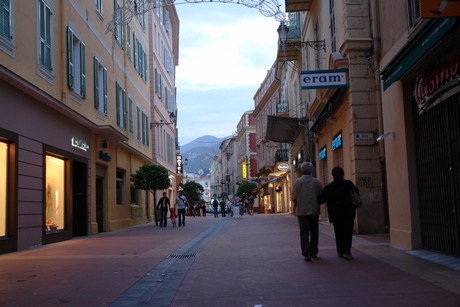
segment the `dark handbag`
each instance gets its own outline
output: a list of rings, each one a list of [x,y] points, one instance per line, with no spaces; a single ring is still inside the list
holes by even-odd
[[[362,201],[359,194],[354,190],[352,188],[350,192],[352,203],[356,208],[360,208],[362,205]]]

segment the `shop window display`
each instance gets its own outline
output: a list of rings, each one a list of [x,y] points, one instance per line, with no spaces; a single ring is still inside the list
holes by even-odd
[[[6,236],[7,210],[7,168],[8,150],[8,146],[6,143],[0,142],[0,237]]]
[[[46,213],[45,228],[47,232],[53,232],[59,230],[63,230],[65,225],[64,226],[65,206],[64,201],[65,193],[64,189],[65,185],[65,161],[62,159],[47,155],[46,158]]]

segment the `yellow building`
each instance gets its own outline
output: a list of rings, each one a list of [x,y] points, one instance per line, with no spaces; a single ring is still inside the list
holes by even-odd
[[[154,162],[152,156],[151,113],[153,108],[150,93],[153,82],[150,71],[148,15],[142,10],[145,1],[135,1],[135,14],[129,13],[122,0],[108,1],[71,1],[39,0],[34,2],[10,0],[2,2],[0,44],[0,171],[0,249],[4,253],[29,247],[144,223],[147,219],[147,210],[152,207],[153,197],[142,191],[136,191],[132,185],[131,177],[140,165]]]

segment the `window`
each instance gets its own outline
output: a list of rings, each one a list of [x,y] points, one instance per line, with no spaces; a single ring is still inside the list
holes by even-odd
[[[118,126],[124,129],[125,131],[126,127],[126,91],[120,87],[120,86],[117,81],[116,86],[116,110],[117,122]]]
[[[0,237],[7,236],[7,188],[8,180],[7,176],[8,176],[7,172],[8,166],[8,144],[4,143],[5,142],[0,142]]]
[[[50,7],[42,0],[39,0],[39,34],[39,65],[47,71],[51,73],[52,69],[52,38],[51,36],[52,22],[51,18],[52,14]]]
[[[68,71],[67,75],[68,87],[83,98],[85,98],[86,94],[86,48],[85,44],[78,39],[74,34],[71,28],[69,26],[67,29],[67,67]]]
[[[126,45],[127,51],[126,49],[127,55],[127,59],[131,61],[132,60],[131,49],[131,28],[128,24],[127,26],[127,41]]]
[[[45,229],[48,233],[57,231],[65,228],[64,222],[65,212],[65,160],[50,155],[46,155],[46,208],[45,213],[46,217],[45,222]]]
[[[103,0],[96,0],[95,2],[96,8],[96,12],[101,16],[103,16]]]
[[[420,0],[409,0],[408,2],[409,22],[409,27],[412,28],[420,21],[421,14],[420,11]]]
[[[123,39],[124,33],[123,28],[124,30],[123,23],[124,23],[123,16],[123,11],[119,4],[118,5],[117,0],[114,0],[114,12],[116,23],[114,34],[116,40],[121,48],[123,49]]]
[[[109,114],[108,113],[107,100],[107,69],[100,63],[96,57],[94,57],[94,108],[105,115]]]
[[[134,183],[135,182],[131,181],[130,192],[130,203],[136,205],[140,205],[140,198],[141,200],[140,194],[140,190],[135,188]]]
[[[116,173],[116,203],[120,205],[123,205],[124,203],[124,180],[125,172],[122,170],[117,170]]]
[[[336,40],[335,21],[334,2],[334,0],[329,0],[330,6],[330,22],[331,40],[331,52],[335,52],[336,50]]]
[[[141,42],[137,40],[136,36],[133,34],[133,40],[134,58],[133,63],[134,61],[134,66],[136,70],[143,80],[146,81],[147,79],[147,55],[143,48],[142,44]]]
[[[11,17],[12,19],[11,8],[11,1],[7,0],[2,0],[0,4],[0,36],[5,39],[7,40],[11,40],[12,38],[12,29],[11,31],[12,22]]]

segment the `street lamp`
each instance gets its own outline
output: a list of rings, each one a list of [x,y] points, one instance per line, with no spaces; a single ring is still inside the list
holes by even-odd
[[[315,41],[304,41],[306,42],[298,41],[288,41],[288,39],[289,27],[282,21],[279,26],[277,30],[281,44],[285,46],[292,46],[309,47],[317,51],[322,50],[326,53],[326,49],[325,40]]]
[[[151,122],[150,125],[150,129],[153,129],[154,126],[158,127],[164,125],[174,125],[175,123],[176,117],[173,111],[169,114],[170,122],[165,122],[162,120],[161,120],[158,122]]]

